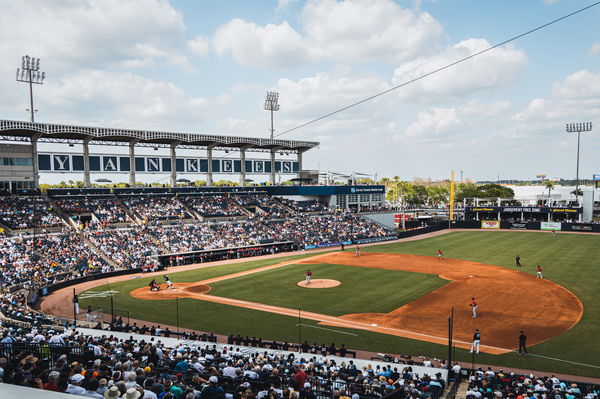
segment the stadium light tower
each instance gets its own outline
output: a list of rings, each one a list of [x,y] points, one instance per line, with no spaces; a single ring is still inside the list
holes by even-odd
[[[264,105],[264,109],[270,111],[271,120],[270,137],[272,140],[274,136],[273,117],[273,112],[279,110],[280,106],[278,103],[279,92],[269,91],[267,94],[266,99]]]
[[[22,63],[21,68],[17,68],[16,75],[16,80],[19,82],[29,83],[30,101],[30,117],[32,124],[34,121],[34,113],[38,110],[34,110],[33,101],[33,84],[43,84],[45,77],[45,72],[40,72],[40,59],[38,58],[31,57],[27,55],[22,57]]]
[[[576,183],[575,198],[578,207],[579,205],[578,195],[579,193],[579,173],[580,135],[581,132],[588,132],[592,130],[592,122],[587,122],[583,123],[574,123],[566,124],[566,132],[571,133],[577,133],[577,154],[576,179]]]

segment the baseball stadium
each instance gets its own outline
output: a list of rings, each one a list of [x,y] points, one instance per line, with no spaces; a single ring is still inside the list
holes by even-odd
[[[29,84],[30,121],[0,119],[0,397],[65,398],[67,394],[110,399],[382,399],[596,399],[600,393],[600,299],[600,215],[600,174],[591,181],[579,178],[579,140],[577,156],[577,178],[560,184],[544,179],[524,184],[477,182],[456,177],[454,169],[441,172],[446,178],[426,183],[354,172],[342,173],[318,170],[319,141],[274,136],[273,112],[279,110],[278,93],[268,92],[264,105],[271,118],[270,137],[260,137],[242,129],[235,135],[189,133],[167,125],[163,131],[105,124],[36,122],[32,85],[43,83],[39,60],[25,56],[16,81]],[[578,134],[592,130],[592,122],[567,124],[567,131]],[[389,90],[309,122],[313,123],[381,95]],[[370,159],[357,157],[357,169]]]

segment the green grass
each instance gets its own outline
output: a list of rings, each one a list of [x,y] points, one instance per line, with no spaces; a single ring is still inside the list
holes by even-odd
[[[600,350],[597,335],[600,330],[600,300],[596,299],[600,286],[600,236],[560,234],[555,237],[548,233],[520,232],[488,232],[472,231],[447,234],[422,240],[381,245],[362,248],[368,252],[401,253],[435,256],[438,248],[442,248],[445,257],[476,261],[514,269],[514,256],[519,253],[523,266],[520,271],[534,274],[537,264],[543,265],[545,278],[562,285],[579,297],[584,306],[583,318],[575,327],[551,340],[532,347],[529,352],[539,355],[599,366],[598,354]],[[301,299],[313,310],[333,315],[369,311],[385,312],[390,293],[394,295],[392,308],[422,294],[429,283],[433,290],[440,281],[422,280],[423,275],[412,273],[359,268],[343,266],[350,274],[336,279],[350,279],[341,286],[317,293],[304,289],[296,288],[295,283],[302,278],[305,265],[282,268],[215,284],[211,294],[220,295],[290,307]],[[308,327],[298,328],[296,318],[189,299],[183,299],[179,301],[180,324],[187,327],[224,334],[230,333],[297,342],[300,338],[311,342],[344,344],[348,347],[390,353],[419,354],[441,358],[448,356],[446,346],[381,334],[335,327],[335,330],[352,333],[356,336],[309,327],[319,325],[315,322],[302,320]],[[147,301],[135,299],[126,294],[131,290],[147,284],[149,279],[140,278],[110,285],[111,289],[120,291],[114,298],[116,309],[130,311],[130,317],[166,324],[175,325],[175,301]],[[514,354],[495,355],[479,354],[475,362],[587,376],[600,377],[600,369],[554,360]],[[175,282],[191,282],[281,262],[284,258],[205,268],[181,273],[169,273]],[[369,293],[346,292],[336,300],[328,296],[327,301],[318,298],[327,291],[341,289],[351,281],[355,284],[367,284],[372,287]],[[414,276],[417,280],[408,285],[410,292],[395,293],[389,287],[399,283],[395,273],[403,273],[400,280]],[[334,278],[320,273],[339,273],[332,265],[309,265],[316,278]],[[90,303],[95,307],[109,308],[109,298],[81,299],[82,307]],[[266,274],[278,281],[294,284],[284,290],[282,284],[265,285]],[[456,356],[459,360],[470,361],[472,357],[466,351],[456,348]],[[354,274],[368,273],[375,270],[366,281]],[[109,288],[104,285],[92,291],[101,291]],[[370,278],[378,279],[378,283],[371,284]],[[311,295],[308,299],[303,297],[307,291]]]
[[[255,274],[222,281],[211,285],[210,295],[220,296],[290,308],[300,308],[307,311],[336,316],[354,313],[380,312],[387,313],[448,283],[437,276],[409,272],[367,268],[355,266],[323,264],[296,264]],[[296,285],[298,281],[304,279],[304,273],[307,268],[311,270],[314,278],[334,279],[343,283],[339,286],[327,289],[307,289]]]

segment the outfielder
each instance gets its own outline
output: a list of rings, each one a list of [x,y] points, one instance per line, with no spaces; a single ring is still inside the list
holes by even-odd
[[[438,259],[443,259],[443,253],[441,249],[438,249]]]
[[[473,353],[474,349],[478,355],[479,354],[480,346],[480,334],[478,329],[476,327],[473,337],[473,341],[471,346],[470,353]]]

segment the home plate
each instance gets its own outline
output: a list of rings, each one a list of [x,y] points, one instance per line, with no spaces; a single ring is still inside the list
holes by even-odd
[[[471,278],[476,277],[474,275],[470,275],[467,277]]]
[[[371,326],[378,326],[378,324],[371,324]]]

